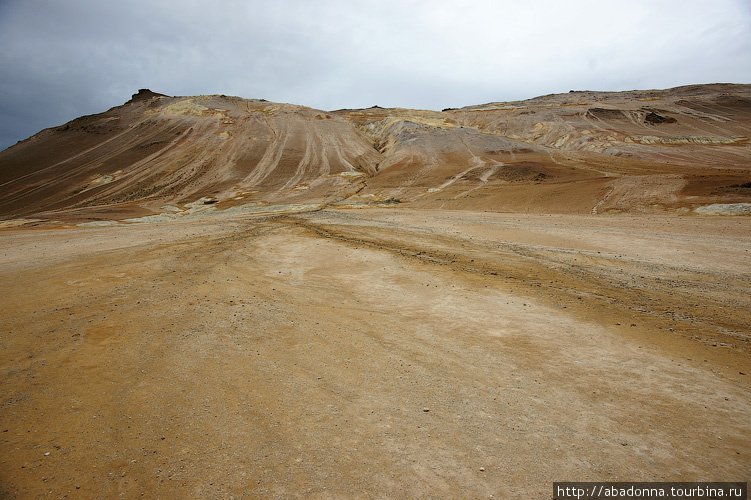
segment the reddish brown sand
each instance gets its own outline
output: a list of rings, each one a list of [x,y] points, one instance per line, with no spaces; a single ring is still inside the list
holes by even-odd
[[[0,326],[0,498],[6,499],[475,498],[550,498],[553,481],[594,480],[747,481],[751,475],[751,217],[652,215],[530,215],[413,209],[332,210],[275,216],[227,215],[157,223],[91,227],[12,225],[0,230],[0,283],[5,291]]]

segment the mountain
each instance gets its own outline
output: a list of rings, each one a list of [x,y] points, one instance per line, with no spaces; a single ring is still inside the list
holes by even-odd
[[[157,213],[200,200],[219,209],[240,205],[317,204],[364,206],[405,203],[413,207],[561,213],[646,212],[672,210],[688,211],[704,205],[751,202],[751,142],[751,85],[715,84],[687,86],[666,90],[615,92],[574,91],[515,102],[501,102],[440,111],[373,107],[368,109],[323,111],[300,106],[220,95],[172,97],[142,89],[123,105],[43,131],[0,152],[0,216],[7,218],[35,216],[48,217],[106,211],[112,219],[138,213]]]

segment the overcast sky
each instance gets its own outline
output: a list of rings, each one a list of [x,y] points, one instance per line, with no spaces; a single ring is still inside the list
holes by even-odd
[[[435,109],[528,98],[571,90],[620,90],[664,88],[696,83],[751,83],[751,2],[747,0],[281,0],[268,1],[132,0],[0,0],[0,150],[41,130],[86,114],[98,113],[128,100],[140,87],[171,95],[225,94],[299,104],[327,110],[375,105]]]

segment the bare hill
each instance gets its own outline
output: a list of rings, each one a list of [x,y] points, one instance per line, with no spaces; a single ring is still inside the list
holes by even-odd
[[[202,200],[220,209],[238,205],[297,204],[377,205],[400,202],[419,207],[496,211],[562,213],[634,212],[695,209],[709,204],[737,204],[751,202],[751,148],[747,132],[751,123],[751,85],[716,84],[661,90],[608,93],[587,91],[545,96],[520,102],[494,103],[440,112],[381,108],[327,112],[299,106],[225,96],[170,97],[143,89],[124,105],[46,130],[0,153],[0,214],[6,218],[29,216],[51,217],[106,209],[109,217],[117,218],[140,213],[160,213],[165,205],[180,206]]]

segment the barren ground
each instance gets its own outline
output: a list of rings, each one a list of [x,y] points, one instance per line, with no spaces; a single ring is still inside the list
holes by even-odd
[[[0,498],[130,499],[371,498],[550,498],[553,481],[596,480],[747,481],[751,475],[751,336],[751,217],[524,215],[430,210],[373,209],[323,211],[274,217],[240,216],[95,228],[6,228],[0,230],[0,283],[4,291],[0,335]]]

